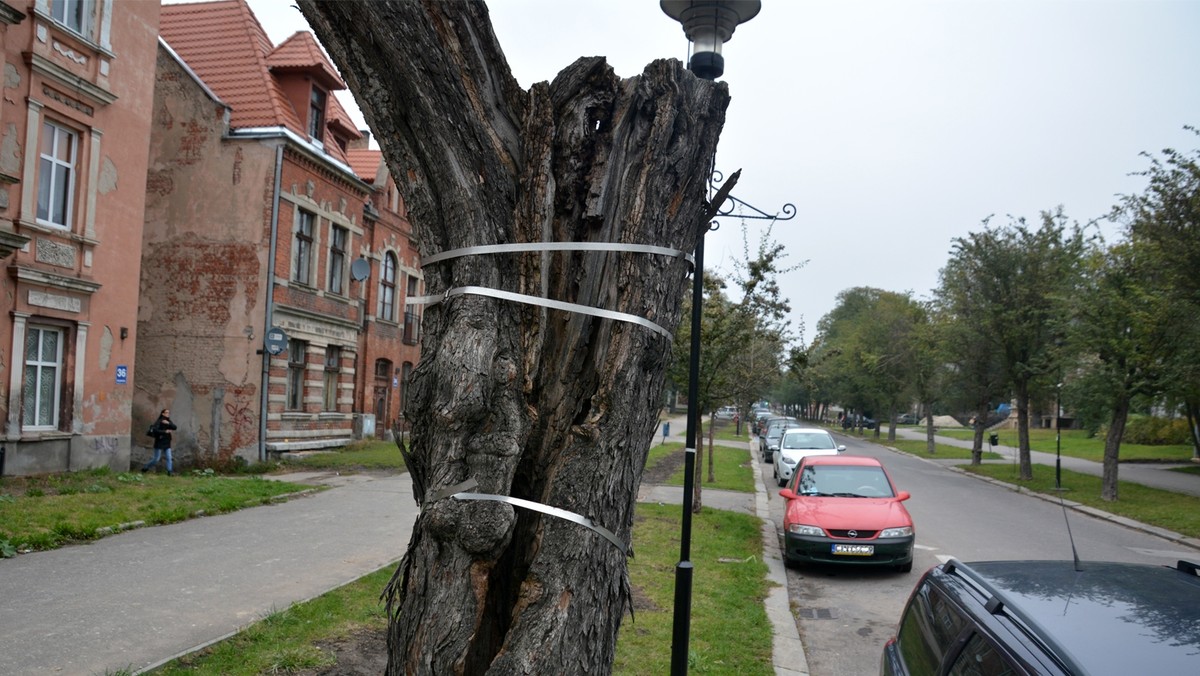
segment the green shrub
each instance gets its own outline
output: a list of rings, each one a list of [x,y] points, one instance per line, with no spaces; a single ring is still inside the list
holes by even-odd
[[[1122,441],[1124,443],[1150,445],[1168,445],[1191,444],[1191,438],[1186,419],[1177,418],[1173,419],[1158,417],[1137,415],[1129,417]],[[1106,433],[1107,429],[1103,429],[1101,434]]]

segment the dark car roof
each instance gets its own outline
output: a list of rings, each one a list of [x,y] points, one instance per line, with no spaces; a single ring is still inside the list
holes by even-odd
[[[1182,561],[1178,569],[1174,567],[1106,562],[1081,562],[1079,572],[1072,561],[991,561],[966,564],[964,573],[981,581],[992,599],[988,603],[992,615],[1004,614],[1014,618],[1062,659],[1069,671],[1083,674],[1200,673],[1200,579],[1192,565]],[[953,571],[957,561],[945,566]]]

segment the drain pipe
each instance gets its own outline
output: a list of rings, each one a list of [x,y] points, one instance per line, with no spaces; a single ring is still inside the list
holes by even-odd
[[[264,329],[262,335],[264,340],[273,323],[273,295],[275,283],[275,262],[277,246],[282,164],[285,141],[281,140],[276,149],[268,263],[267,274]],[[266,462],[267,458],[266,442],[268,405],[269,371],[271,355],[267,352],[265,342],[260,341],[262,345],[257,352],[262,355],[260,390],[259,431],[259,462]]]

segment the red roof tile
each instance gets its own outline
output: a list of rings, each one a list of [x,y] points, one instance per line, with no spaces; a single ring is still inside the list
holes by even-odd
[[[281,74],[296,70],[307,71],[330,89],[346,89],[344,84],[310,32],[297,32],[276,49],[244,0],[219,0],[212,2],[166,4],[161,7],[160,35],[210,89],[231,107],[231,127],[235,129],[258,127],[286,127],[303,138],[307,133],[300,116],[284,94],[279,82],[272,73]],[[336,98],[330,96],[327,122],[342,128],[342,134],[356,139],[361,136]],[[323,140],[327,153],[346,163],[345,154],[326,135]]]
[[[382,162],[382,154],[380,150],[361,148],[363,149],[350,149],[346,153],[349,165],[355,174],[366,183],[375,184]]]

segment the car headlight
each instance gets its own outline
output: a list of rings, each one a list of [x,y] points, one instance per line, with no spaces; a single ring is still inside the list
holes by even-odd
[[[891,528],[883,529],[878,537],[883,538],[908,537],[913,535],[913,529],[910,525],[905,527]]]
[[[791,465],[795,466],[798,462],[798,459],[784,455],[780,458],[784,464]]]
[[[796,535],[817,536],[826,536],[825,532],[820,528],[816,526],[797,524],[793,524],[788,527],[788,532]]]

